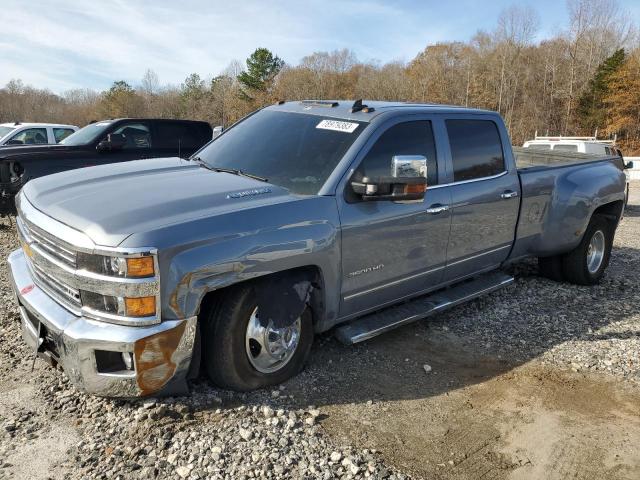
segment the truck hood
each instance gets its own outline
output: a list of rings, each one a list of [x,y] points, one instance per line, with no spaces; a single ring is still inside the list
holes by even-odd
[[[177,158],[164,158],[127,162],[68,171],[36,179],[26,184],[22,191],[27,200],[37,209],[49,216],[89,236],[95,244],[105,246],[117,246],[132,234],[152,231],[163,226],[184,222],[197,218],[227,213],[231,211],[287,201],[295,198],[284,188],[249,178],[226,173],[219,173],[203,168],[197,163]]]

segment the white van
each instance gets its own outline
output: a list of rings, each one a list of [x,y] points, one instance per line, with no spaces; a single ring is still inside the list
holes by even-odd
[[[526,141],[523,145],[524,148],[543,150],[565,151],[569,152],[584,153],[600,155],[614,155],[619,156],[622,155],[615,145],[615,140],[599,140],[595,137],[568,137],[560,136],[552,137],[548,136],[542,137],[536,136],[534,140]]]
[[[0,146],[11,145],[56,144],[79,129],[77,126],[60,124],[38,123],[26,123],[16,122],[14,123],[4,123],[0,124]]]

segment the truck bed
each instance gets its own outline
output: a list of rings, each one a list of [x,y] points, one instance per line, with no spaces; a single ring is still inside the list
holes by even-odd
[[[516,166],[519,171],[533,169],[539,170],[544,169],[596,162],[600,161],[622,159],[613,155],[602,155],[583,153],[565,151],[543,150],[538,150],[530,148],[516,147],[512,147],[516,162]]]
[[[623,200],[619,194],[625,190],[624,166],[622,157],[609,155],[600,155],[561,151],[556,152],[517,147],[513,147],[521,188],[521,203],[515,243],[511,258],[515,259],[534,256],[541,257],[550,256],[572,250],[580,240],[580,234],[586,229],[594,205],[612,204],[612,214],[620,214],[615,202]]]

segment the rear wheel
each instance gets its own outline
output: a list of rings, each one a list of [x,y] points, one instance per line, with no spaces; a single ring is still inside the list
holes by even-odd
[[[613,239],[614,229],[609,221],[605,218],[598,215],[594,215],[579,245],[572,251],[566,254],[563,259],[563,274],[566,280],[572,283],[584,285],[592,285],[598,283],[604,274],[609,262]]]
[[[295,375],[302,369],[310,351],[313,339],[313,328],[310,308],[306,307],[302,314],[289,325],[277,329],[271,321],[265,325],[259,319],[256,290],[260,285],[247,284],[243,286],[232,288],[209,313],[209,317],[203,327],[203,361],[209,378],[218,386],[234,390],[245,391],[272,386],[283,382]]]

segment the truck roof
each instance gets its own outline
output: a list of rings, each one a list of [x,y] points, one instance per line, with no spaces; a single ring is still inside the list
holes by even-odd
[[[6,123],[0,123],[0,126],[7,127],[25,127],[23,126],[30,127],[69,127],[78,128],[74,125],[65,124],[51,123],[40,123],[18,122],[8,122]]]
[[[173,118],[128,118],[115,118],[99,120],[93,123],[113,122],[130,121],[134,121],[171,122],[191,123],[204,124],[209,124],[208,122],[200,120],[181,119]]]
[[[304,100],[302,101],[295,101],[283,102],[267,107],[267,110],[303,113],[312,114],[325,117],[330,117],[368,122],[380,114],[395,111],[414,110],[427,113],[496,113],[492,111],[458,106],[426,103],[398,102],[384,101],[362,100],[363,105],[369,107],[369,111],[363,110],[352,112],[355,100]]]

